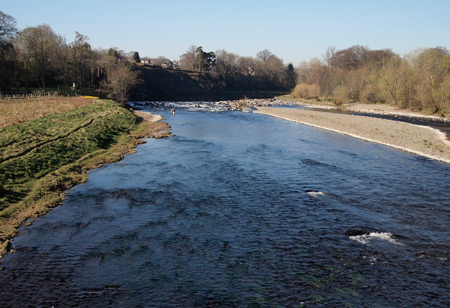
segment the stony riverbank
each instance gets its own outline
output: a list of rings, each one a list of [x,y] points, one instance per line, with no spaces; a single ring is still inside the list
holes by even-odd
[[[252,108],[261,107],[272,107],[281,106],[302,107],[316,109],[338,110],[359,113],[364,113],[384,115],[394,115],[405,116],[415,118],[421,118],[433,120],[437,120],[450,123],[450,118],[439,115],[430,115],[405,109],[401,109],[387,104],[373,104],[349,103],[338,106],[330,102],[319,102],[315,100],[308,100],[302,101],[290,99],[276,98],[270,99],[246,99],[221,101],[229,106],[231,110],[240,110],[244,111]]]
[[[420,126],[390,120],[374,118],[345,114],[328,113],[310,110],[289,108],[261,107],[257,107],[256,113],[264,114],[280,118],[291,121],[297,122],[347,135],[361,139],[382,144],[430,158],[445,162],[450,164],[450,142],[446,139],[444,134],[430,127]]]

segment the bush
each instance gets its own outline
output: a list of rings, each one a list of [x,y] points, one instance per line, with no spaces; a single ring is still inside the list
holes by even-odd
[[[301,83],[303,84],[298,84],[294,89],[291,94],[294,98],[302,98],[306,99],[311,98],[318,98],[319,96],[320,90],[318,85],[316,84],[309,84]]]
[[[361,93],[360,98],[361,103],[375,104],[376,103],[383,102],[383,101],[378,94],[377,88],[372,84],[366,86]]]
[[[348,101],[348,95],[347,90],[344,86],[340,86],[335,89],[333,94],[334,98],[334,103],[338,106],[340,106]]]

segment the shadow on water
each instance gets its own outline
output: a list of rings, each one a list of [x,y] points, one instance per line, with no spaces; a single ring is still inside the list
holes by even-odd
[[[15,253],[5,256],[0,273],[0,302],[2,307],[36,306],[145,307],[272,307],[276,306],[337,307],[395,307],[404,306],[443,307],[449,303],[450,270],[448,257],[450,234],[448,223],[450,216],[450,183],[441,179],[450,178],[450,166],[379,145],[265,116],[218,110],[211,112],[202,104],[198,107],[178,108],[174,117],[168,111],[160,111],[169,120],[176,138],[150,140],[122,161],[91,172],[89,181],[70,192],[64,204],[22,231],[14,241]]]

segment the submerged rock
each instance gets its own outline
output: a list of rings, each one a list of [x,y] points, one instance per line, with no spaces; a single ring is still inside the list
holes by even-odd
[[[357,227],[355,228],[351,228],[347,230],[346,230],[344,234],[347,236],[357,236],[367,234],[374,231],[375,230],[370,230],[366,228],[363,228]]]

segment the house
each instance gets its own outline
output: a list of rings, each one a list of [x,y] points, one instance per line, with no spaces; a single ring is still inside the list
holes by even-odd
[[[151,59],[147,57],[143,57],[145,58],[141,58],[141,63],[144,65],[151,65]]]
[[[177,61],[172,61],[166,58],[161,56],[162,57],[155,58],[151,58],[147,57],[141,58],[141,63],[144,65],[158,66],[163,68],[174,69],[178,68],[178,64]]]
[[[161,65],[162,68],[166,68],[173,69],[174,67],[174,63],[172,61],[168,60],[163,63]]]

